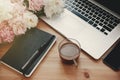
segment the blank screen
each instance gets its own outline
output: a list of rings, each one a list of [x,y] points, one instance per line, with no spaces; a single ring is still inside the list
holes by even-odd
[[[119,42],[113,50],[108,54],[104,60],[104,62],[112,68],[116,70],[119,69],[120,69],[120,40]]]
[[[102,5],[115,12],[120,15],[120,0],[94,0],[96,1]]]

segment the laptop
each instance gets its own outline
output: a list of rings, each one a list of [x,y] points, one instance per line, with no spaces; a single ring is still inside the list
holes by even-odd
[[[55,16],[54,18],[48,19],[47,18],[42,16],[41,19],[42,19],[53,28],[65,37],[68,38],[73,38],[79,41],[81,45],[82,50],[83,50],[93,58],[97,60],[101,58],[106,51],[120,38],[120,5],[120,0],[66,0],[65,3],[65,9],[63,13],[59,16]]]

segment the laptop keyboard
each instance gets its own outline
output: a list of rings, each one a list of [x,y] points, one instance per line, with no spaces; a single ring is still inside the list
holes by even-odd
[[[106,35],[107,35],[120,23],[120,19],[119,19],[106,11],[96,5],[91,2],[87,0],[66,0],[65,3],[66,8],[70,11],[75,14],[79,17],[83,19],[83,20],[87,22],[95,28],[100,31]]]

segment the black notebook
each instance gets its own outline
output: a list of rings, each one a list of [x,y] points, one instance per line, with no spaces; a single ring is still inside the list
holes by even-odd
[[[31,28],[33,29],[28,30],[26,33],[15,38],[15,39],[12,46],[11,47],[1,59],[1,62],[15,70],[21,73],[27,77],[29,77],[31,75],[38,65],[42,60],[45,56],[50,48],[51,48],[54,43],[56,39],[57,38],[53,35],[44,31],[40,30],[36,28]]]

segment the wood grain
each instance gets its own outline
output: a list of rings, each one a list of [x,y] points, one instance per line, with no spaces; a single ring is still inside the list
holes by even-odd
[[[0,63],[0,80],[120,80],[120,72],[116,72],[112,70],[104,64],[103,63],[101,59],[97,61],[94,60],[83,51],[81,51],[81,52],[78,63],[78,67],[75,67],[75,65],[69,65],[62,63],[60,57],[59,58],[58,48],[58,44],[59,44],[61,40],[66,39],[58,33],[48,25],[41,20],[40,19],[38,26],[39,29],[46,31],[53,34],[57,36],[57,41],[40,64],[32,75],[31,77],[27,78],[13,70],[4,65]],[[7,50],[8,50],[12,43],[8,44],[6,44],[0,45],[0,58],[4,55]]]

